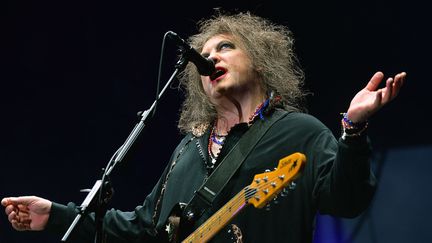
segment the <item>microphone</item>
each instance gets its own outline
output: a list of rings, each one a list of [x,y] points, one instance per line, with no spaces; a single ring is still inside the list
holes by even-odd
[[[181,38],[175,33],[171,31],[168,31],[167,33],[169,37],[175,41],[180,48],[182,48],[188,60],[195,64],[200,75],[206,76],[210,76],[215,70],[215,63],[210,59],[204,57],[193,48],[184,40]]]

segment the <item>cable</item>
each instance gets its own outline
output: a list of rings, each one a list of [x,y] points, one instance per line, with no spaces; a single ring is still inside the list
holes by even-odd
[[[155,104],[151,117],[153,117],[156,111],[157,105],[159,98],[160,83],[162,70],[163,63],[163,59],[165,47],[165,41],[169,32],[166,32],[164,35],[162,42],[160,54],[159,64],[158,71],[157,83],[156,92]]]

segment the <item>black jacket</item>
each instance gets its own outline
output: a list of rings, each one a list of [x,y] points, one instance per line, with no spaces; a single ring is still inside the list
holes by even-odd
[[[213,207],[196,223],[196,227],[220,208],[231,198],[251,182],[255,174],[263,173],[267,169],[274,169],[281,158],[296,152],[305,153],[307,160],[305,167],[301,175],[296,181],[297,186],[284,197],[279,196],[277,202],[271,203],[270,210],[258,209],[251,206],[246,208],[230,222],[240,229],[243,242],[288,242],[293,243],[312,242],[316,212],[342,217],[355,217],[367,208],[375,190],[375,179],[370,169],[370,146],[366,136],[354,137],[336,140],[331,131],[315,118],[307,114],[291,112],[274,124],[263,137],[215,201]],[[179,202],[189,202],[194,193],[202,184],[211,172],[207,167],[209,161],[207,151],[209,132],[200,137],[195,137],[189,134],[183,139],[172,155],[170,163],[152,191],[146,198],[143,204],[131,212],[123,212],[113,209],[108,211],[104,219],[104,225],[109,242],[161,242],[160,235],[155,232],[164,230],[166,221],[173,207]],[[66,206],[54,203],[46,230],[63,234],[76,215],[75,204],[70,203]],[[94,215],[89,215],[79,227],[72,237],[73,242],[92,242],[94,238]],[[218,158],[219,162],[248,128],[246,124],[240,124],[232,128]],[[225,242],[226,229],[224,229],[212,240],[216,242]],[[266,122],[271,116],[255,122]]]

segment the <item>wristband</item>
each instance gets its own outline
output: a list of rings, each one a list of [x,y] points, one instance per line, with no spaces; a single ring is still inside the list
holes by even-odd
[[[347,137],[357,137],[362,135],[366,130],[368,126],[368,122],[366,121],[367,122],[356,123],[352,121],[347,117],[347,113],[342,113],[340,114],[344,116],[343,117],[341,121],[342,127],[342,139],[344,139]]]

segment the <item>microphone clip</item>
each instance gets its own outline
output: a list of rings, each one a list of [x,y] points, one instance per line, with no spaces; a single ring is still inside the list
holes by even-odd
[[[182,71],[186,66],[187,62],[191,62],[195,64],[200,75],[206,76],[210,76],[215,70],[215,64],[213,60],[204,57],[196,50],[191,46],[183,39],[175,33],[171,31],[168,31],[167,34],[171,39],[175,41],[181,53],[181,57],[176,66]]]

